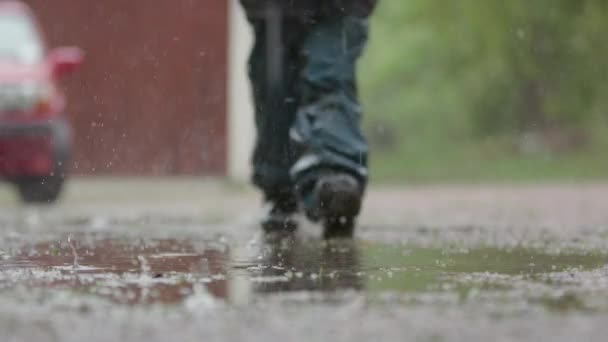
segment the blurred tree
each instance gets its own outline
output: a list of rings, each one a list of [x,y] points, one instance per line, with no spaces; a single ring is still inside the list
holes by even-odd
[[[369,74],[369,97],[377,96],[384,98],[404,89],[396,84],[407,82],[409,97],[399,103],[406,110],[421,110],[430,114],[450,111],[456,116],[468,116],[470,128],[482,135],[531,132],[550,137],[556,132],[570,132],[580,130],[597,116],[604,115],[608,97],[608,87],[606,82],[608,49],[604,36],[608,29],[608,2],[601,0],[486,0],[464,0],[454,1],[432,0],[411,0],[407,1],[384,1],[377,23],[376,37],[385,34],[393,39],[392,46],[398,53],[388,54]],[[385,102],[379,106],[381,110],[390,110]]]

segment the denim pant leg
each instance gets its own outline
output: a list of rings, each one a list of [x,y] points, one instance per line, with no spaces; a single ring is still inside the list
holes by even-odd
[[[251,20],[255,38],[255,42],[249,60],[249,75],[252,86],[255,111],[255,119],[257,135],[252,161],[253,167],[253,183],[264,192],[269,200],[292,192],[293,185],[289,171],[300,153],[298,147],[289,137],[289,131],[293,123],[298,107],[297,81],[299,72],[299,53],[305,30],[298,22],[285,21],[282,28],[284,54],[281,65],[267,65],[267,48],[265,20]],[[281,68],[283,80],[270,90],[267,78],[267,71],[270,67]]]
[[[368,38],[368,22],[366,18],[354,16],[336,16],[325,18],[315,24],[308,33],[301,50],[302,68],[299,77],[299,107],[294,124],[290,133],[291,138],[299,144],[304,151],[289,173],[298,184],[307,184],[307,179],[314,180],[319,172],[336,171],[349,173],[359,179],[364,186],[367,182],[368,172],[367,164],[368,154],[368,145],[361,131],[361,107],[359,103],[356,82],[356,63],[362,53]]]

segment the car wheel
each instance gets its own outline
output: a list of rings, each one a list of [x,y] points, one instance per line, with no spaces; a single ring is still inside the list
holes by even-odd
[[[64,184],[64,177],[58,175],[56,176],[42,177],[17,181],[17,185],[21,198],[25,203],[36,204],[48,204],[53,203],[58,199]]]

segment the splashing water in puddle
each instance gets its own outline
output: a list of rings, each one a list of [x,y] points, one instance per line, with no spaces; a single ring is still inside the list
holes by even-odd
[[[429,297],[434,301],[452,301],[497,300],[514,294],[550,308],[569,309],[608,309],[608,305],[588,305],[587,292],[608,291],[608,257],[605,253],[568,251],[551,253],[540,250],[520,248],[502,249],[486,247],[472,248],[447,247],[423,248],[401,243],[391,244],[367,241],[338,241],[328,242],[311,239],[290,238],[273,241],[258,241],[251,244],[254,254],[244,259],[235,254],[225,241],[182,239],[146,239],[99,235],[69,234],[66,239],[21,246],[13,253],[5,253],[0,271],[0,288],[5,291],[18,287],[70,290],[75,293],[97,295],[123,304],[179,303],[201,297],[202,292],[223,301],[239,298],[262,300],[272,294],[280,293],[285,298],[293,299],[306,292],[305,301],[314,301],[317,293],[327,300],[333,295],[351,292],[364,294],[373,301],[389,299],[405,303],[428,303]]]
[[[74,259],[73,260],[73,270],[76,271],[77,271],[79,266],[78,263],[78,255],[73,243],[72,242],[72,234],[69,234],[68,237],[67,241],[69,245]]]

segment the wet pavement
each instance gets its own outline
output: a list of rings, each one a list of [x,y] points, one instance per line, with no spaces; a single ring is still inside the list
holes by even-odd
[[[52,208],[19,206],[7,194],[0,216],[0,341],[141,341],[260,340],[279,339],[291,341],[329,340],[336,341],[397,340],[441,341],[446,340],[551,341],[592,340],[603,341],[608,331],[608,214],[608,187],[600,184],[494,187],[475,186],[389,189],[372,188],[357,239],[325,241],[319,238],[319,227],[305,224],[294,236],[263,236],[256,227],[257,198],[250,190],[210,181],[206,183],[172,182],[150,184],[140,181],[115,185],[101,181],[75,182],[62,204]]]

